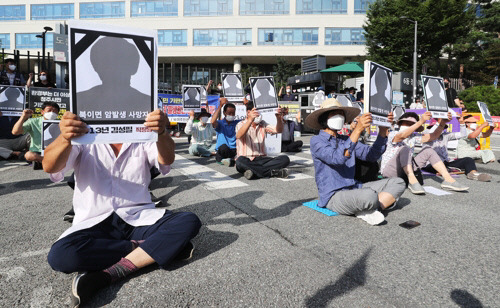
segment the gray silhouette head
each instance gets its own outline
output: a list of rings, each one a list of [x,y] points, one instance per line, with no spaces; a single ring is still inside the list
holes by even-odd
[[[192,100],[196,100],[196,96],[198,95],[198,91],[194,88],[190,88],[187,90],[187,94],[188,96],[190,101]]]
[[[432,79],[430,79],[429,82],[429,89],[432,95],[433,96],[437,96],[438,98],[441,91],[441,87],[438,80]]]
[[[265,96],[263,97],[269,96],[270,88],[270,83],[266,81],[263,79],[259,79],[256,84],[256,87],[259,92],[260,92],[261,96]]]
[[[104,37],[100,39],[92,46],[90,54],[90,60],[93,67],[99,76],[103,83],[122,83],[126,80],[128,86],[130,81],[130,77],[137,72],[140,60],[139,53],[135,45],[122,38],[112,37]]]
[[[49,126],[47,130],[48,133],[44,133],[44,144],[45,148],[47,146],[57,138],[60,134],[60,130],[59,125],[55,124],[53,124]]]
[[[18,97],[19,98],[21,94],[21,92],[16,88],[8,87],[4,92],[6,98],[7,99],[2,102],[2,105],[12,107],[18,107],[19,105]]]
[[[377,69],[375,73],[374,77],[376,81],[377,93],[385,93],[386,90],[388,85],[387,75],[383,70],[379,69]]]

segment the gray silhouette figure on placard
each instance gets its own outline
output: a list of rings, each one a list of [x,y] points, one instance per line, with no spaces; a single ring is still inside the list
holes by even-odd
[[[428,106],[431,110],[446,110],[447,108],[447,103],[446,98],[441,97],[441,91],[443,91],[444,92],[438,80],[434,79],[429,79],[428,84],[429,92],[427,96],[427,100]]]
[[[60,129],[58,123],[56,123],[49,125],[49,127],[45,130],[44,135],[44,140],[43,142],[44,148],[46,147],[56,139],[60,134]]]
[[[186,89],[185,98],[185,105],[183,105],[187,108],[200,108],[200,95],[197,89],[193,87]]]
[[[236,75],[227,75],[224,81],[225,92],[226,96],[242,96],[242,88],[241,83],[240,81]]]
[[[128,117],[129,112],[138,111],[151,111],[151,96],[141,92],[131,86],[131,78],[138,70],[140,59],[140,55],[136,46],[123,38],[111,37],[103,37],[96,42],[91,48],[90,55],[90,62],[103,83],[88,90],[77,93],[77,109],[84,111],[126,111],[128,116],[124,119],[135,119],[132,117]],[[87,78],[87,76],[77,75],[77,78]],[[105,119],[103,114],[104,121],[109,121],[109,119]]]
[[[387,111],[391,109],[391,103],[389,99],[386,95],[386,90],[389,84],[388,76],[386,72],[381,69],[377,69],[374,74],[372,78],[376,79],[375,80],[376,92],[375,94],[370,94],[370,104],[371,108],[379,108],[383,110]]]
[[[258,79],[254,87],[258,91],[253,91],[257,93],[254,99],[255,101],[256,106],[261,105],[263,105],[267,107],[274,107],[277,103],[274,91],[271,92],[271,84],[268,80],[262,79]]]
[[[22,102],[17,101],[21,95],[20,89],[9,87],[4,91],[4,94],[6,98],[7,99],[0,102],[0,103],[2,107],[11,110],[23,110],[23,106]]]

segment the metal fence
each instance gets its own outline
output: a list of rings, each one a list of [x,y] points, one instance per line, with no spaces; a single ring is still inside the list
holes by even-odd
[[[5,59],[12,58],[16,63],[18,73],[19,72],[24,76],[26,81],[30,72],[34,72],[36,67],[38,68],[37,71],[38,73],[42,68],[43,56],[40,51],[34,53],[30,53],[30,51],[26,51],[26,54],[22,54],[19,49],[12,52],[7,52],[2,47],[0,57],[1,55],[1,63],[3,63]],[[53,78],[54,77],[53,64],[53,60],[49,51],[44,58],[46,63],[45,68]],[[55,78],[51,79],[55,81]]]
[[[474,86],[474,82],[471,80],[466,79],[462,78],[450,78],[450,87],[454,89],[458,92],[459,92],[466,89],[467,88]]]

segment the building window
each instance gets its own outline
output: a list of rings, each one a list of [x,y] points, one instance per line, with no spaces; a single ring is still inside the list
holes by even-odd
[[[364,33],[362,28],[325,28],[325,45],[364,45],[365,43]]]
[[[55,20],[74,19],[74,4],[68,3],[62,3],[60,4],[51,4],[31,5],[31,20]]]
[[[148,17],[171,16],[178,16],[178,9],[177,0],[159,0],[141,1],[131,0],[131,17]]]
[[[10,49],[10,34],[8,33],[4,33],[6,34],[0,34],[0,48]]]
[[[242,46],[251,45],[251,29],[194,29],[193,34],[194,35],[193,42],[193,46]]]
[[[357,14],[365,14],[368,9],[370,4],[374,2],[376,0],[355,0],[354,3],[354,13]]]
[[[25,20],[26,18],[25,5],[0,5],[0,21],[21,20]]]
[[[184,0],[184,16],[214,16],[233,15],[232,0]]]
[[[17,33],[16,36],[16,49],[29,49],[34,48],[41,49],[43,40],[35,36],[41,34],[39,33]],[[53,33],[48,32],[50,33],[46,33],[46,48],[53,48]]]
[[[347,0],[296,0],[296,13],[299,14],[347,14]]]
[[[102,18],[125,18],[125,2],[121,1],[122,2],[94,2],[80,3],[80,19],[95,18],[93,19]]]
[[[187,46],[187,30],[158,30],[158,45],[161,46]]]
[[[240,15],[282,15],[289,14],[289,0],[239,0],[240,9]]]
[[[318,45],[318,28],[286,28],[262,29],[262,28],[258,30],[258,35],[259,39],[258,44],[261,45],[298,45]]]

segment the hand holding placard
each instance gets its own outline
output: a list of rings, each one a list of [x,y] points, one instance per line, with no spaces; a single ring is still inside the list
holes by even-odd
[[[168,123],[168,117],[159,109],[158,109],[154,111],[150,113],[149,113],[144,124],[147,127],[153,131],[157,132],[158,134],[162,134],[165,130]]]
[[[66,111],[61,120],[60,125],[61,136],[68,141],[71,141],[71,139],[85,135],[89,131],[86,124],[76,115],[69,111]]]

